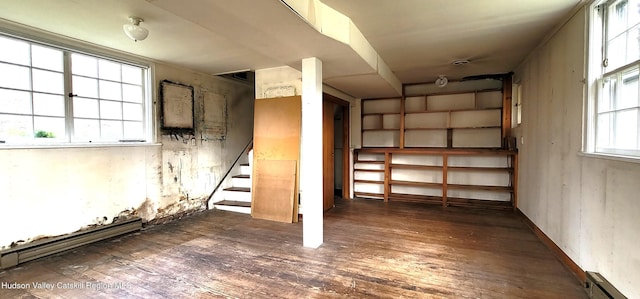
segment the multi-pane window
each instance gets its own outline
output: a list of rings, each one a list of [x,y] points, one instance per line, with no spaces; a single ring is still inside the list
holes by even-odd
[[[0,36],[0,140],[7,142],[16,141],[20,142],[26,139],[32,139],[36,136],[54,138],[58,140],[66,139],[63,51],[38,45],[15,39]]]
[[[135,140],[144,138],[144,121],[143,106],[144,102],[143,73],[141,68],[84,55],[75,53],[71,54],[73,97],[73,114],[74,136],[76,140],[91,140],[97,136],[104,140]]]
[[[601,65],[591,70],[597,70],[596,82],[597,90],[593,107],[594,122],[592,135],[595,145],[593,151],[597,152],[630,156],[640,156],[640,85],[638,85],[640,60],[640,0],[618,0],[602,2],[595,7],[595,20],[598,28],[594,28],[592,37],[602,42],[593,45],[599,44],[599,53],[592,53],[600,59],[594,61]]]
[[[9,144],[58,143],[77,142],[108,142],[138,141],[146,139],[146,110],[147,98],[146,85],[148,68],[121,62],[103,57],[91,56],[10,37],[0,36],[0,141]]]

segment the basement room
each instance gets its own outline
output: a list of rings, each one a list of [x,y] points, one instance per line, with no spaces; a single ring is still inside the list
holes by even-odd
[[[393,0],[190,0],[2,0],[0,6],[0,298],[640,298],[640,50],[640,0]]]

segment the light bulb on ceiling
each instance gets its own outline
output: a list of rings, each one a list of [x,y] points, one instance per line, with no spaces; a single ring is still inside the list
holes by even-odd
[[[435,84],[435,85],[441,88],[446,86],[448,82],[448,80],[444,75],[441,75],[436,79]]]
[[[144,21],[143,19],[135,16],[130,16],[128,19],[131,24],[124,24],[123,29],[125,33],[128,37],[136,42],[146,39],[149,33],[147,29],[140,27],[139,24]]]

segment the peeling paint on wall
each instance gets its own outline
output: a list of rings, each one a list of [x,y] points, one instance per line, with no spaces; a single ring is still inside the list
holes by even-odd
[[[30,149],[0,149],[0,197],[5,211],[25,211],[29,212],[7,213],[0,218],[0,227],[11,227],[16,229],[2,231],[0,235],[0,248],[5,248],[43,238],[65,235],[87,228],[138,216],[148,223],[166,221],[206,209],[206,201],[214,186],[252,137],[254,90],[252,86],[192,71],[157,63],[155,69],[155,78],[161,80],[165,79],[194,86],[195,98],[200,100],[203,91],[224,96],[227,120],[225,128],[225,137],[217,140],[200,138],[205,103],[196,103],[196,134],[188,136],[162,136],[159,130],[155,133],[158,145],[143,144],[131,147],[46,148]],[[154,97],[154,115],[158,115],[158,99]]]
[[[169,205],[162,208],[157,209],[157,213],[155,219],[150,223],[156,224],[160,222],[164,223],[169,220],[178,219],[184,216],[192,214],[206,209],[206,202],[207,198],[193,198],[183,197],[177,202]]]

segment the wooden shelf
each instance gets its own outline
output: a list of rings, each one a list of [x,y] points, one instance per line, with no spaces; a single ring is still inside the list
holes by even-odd
[[[406,147],[463,148],[500,148],[506,133],[506,116],[510,111],[510,106],[505,106],[506,96],[492,88],[488,94],[481,96],[482,92],[475,91],[466,91],[437,94],[429,94],[406,96],[399,98],[384,98],[382,102],[377,102],[373,99],[363,99],[362,104],[362,114],[363,126],[361,131],[363,147],[396,147],[402,149]]]
[[[384,155],[386,161],[360,161],[362,162],[383,165],[385,169],[370,170],[379,174],[385,173],[385,181],[376,181],[356,180],[356,182],[367,183],[372,183],[383,187],[384,191],[372,190],[367,191],[383,192],[376,197],[381,197],[386,200],[418,202],[439,203],[443,206],[461,206],[506,209],[515,207],[517,202],[517,151],[512,151],[489,149],[460,149],[406,148],[374,148],[356,150],[357,154],[365,153],[369,155],[373,154]],[[510,176],[510,186],[481,185],[463,176],[459,178],[465,179],[456,184],[447,181],[450,173],[455,174],[466,173],[475,175],[489,175],[498,178],[505,174]],[[442,182],[433,182],[437,178],[426,177],[421,181],[392,180],[393,173],[403,170],[431,170],[442,176]],[[451,158],[461,156],[468,157],[472,159],[482,159],[482,157],[503,157],[508,159],[510,164],[502,162],[495,164],[483,164],[483,166],[468,166],[474,164],[457,164],[458,166],[449,166]],[[441,191],[443,196],[427,196],[404,194],[412,191],[406,188],[427,188]],[[449,193],[458,196],[454,191],[467,191],[469,197],[475,197],[474,192],[488,192],[498,198],[478,193],[478,198],[464,198],[448,197]],[[402,163],[390,163],[394,154],[416,156]],[[444,165],[431,165],[409,164],[407,163],[424,163],[421,155],[431,163],[440,163]],[[462,160],[456,163],[473,163]]]
[[[378,128],[376,129],[362,129],[363,132],[368,131],[398,131],[401,129],[397,128],[389,129],[382,128]]]
[[[473,199],[461,198],[453,198],[449,197],[447,201],[447,206],[466,207],[506,210],[512,209],[511,203],[507,201],[497,201]],[[436,204],[441,205],[443,201],[442,197],[435,196],[417,195],[411,194],[391,193],[388,198],[393,201],[421,203]]]
[[[465,109],[461,109],[441,110],[433,110],[415,111],[405,112],[405,114],[419,114],[440,113],[447,113],[456,112],[477,111],[496,110],[500,110],[503,108],[499,107],[501,108],[479,108],[475,109],[471,108]],[[385,114],[387,113],[382,113]]]
[[[419,128],[415,127],[411,128],[406,128],[405,126],[405,131],[416,130],[445,130],[449,129],[447,127],[435,128]]]
[[[504,210],[509,210],[513,208],[511,202],[507,201],[499,201],[485,200],[462,198],[453,198],[449,197],[447,201],[447,205],[450,206],[464,207],[483,208],[495,209]]]
[[[496,191],[512,192],[513,188],[509,186],[497,186],[477,185],[473,185],[451,184],[447,184],[447,187],[450,189],[472,190]]]
[[[392,193],[390,194],[389,195],[389,199],[393,201],[412,202],[425,203],[429,203],[441,205],[442,203],[442,197],[436,196],[416,195],[412,194]]]
[[[362,113],[362,116],[371,116],[380,115],[399,115],[402,113],[398,112],[377,112],[373,113]]]
[[[449,166],[448,169],[450,171],[468,171],[487,172],[512,172],[514,168],[506,167],[465,167]]]
[[[363,172],[377,172],[382,173],[386,171],[382,169],[354,169],[354,171]]]
[[[411,127],[409,128],[405,127],[405,131],[416,130],[434,130],[463,129],[488,129],[501,128],[501,126],[479,126],[471,127],[473,126],[458,127],[448,126],[450,127],[427,128],[415,127]],[[363,131],[379,130],[383,130],[381,129],[363,129]],[[400,130],[398,129],[383,129],[386,130]]]
[[[383,161],[374,161],[362,160],[358,160],[354,162],[354,163],[358,164],[357,163],[374,164],[385,164],[385,162]]]
[[[442,187],[442,183],[419,182],[409,181],[408,181],[391,180],[390,183],[392,185],[414,186],[417,187],[435,187],[440,188]]]
[[[451,126],[453,127],[448,127],[455,130],[456,129],[486,129],[501,128],[501,126],[469,126],[459,127],[455,127]]]
[[[381,102],[362,100],[362,149],[355,149],[357,154],[375,155],[380,160],[384,154],[384,161],[355,161],[359,164],[380,165],[372,168],[382,168],[373,170],[354,169],[354,172],[361,172],[359,177],[381,181],[355,180],[362,183],[374,183],[378,185],[363,185],[359,190],[377,193],[375,197],[390,200],[438,203],[445,207],[451,205],[464,206],[515,207],[517,202],[517,151],[502,149],[505,137],[509,135],[509,121],[511,110],[509,83],[505,80],[500,89],[495,86],[481,90],[424,94],[403,95],[400,99],[386,98]],[[421,189],[440,196],[411,195]],[[396,160],[394,155],[404,155],[409,157]],[[504,184],[509,175],[508,186],[493,186]],[[466,197],[478,199],[455,198],[455,196]],[[511,162],[505,163],[502,157]]]
[[[370,147],[368,148],[362,148],[357,151],[361,153],[373,153],[382,154],[386,153],[411,154],[439,155],[443,155],[445,154],[451,156],[461,155],[470,156],[512,156],[517,155],[517,151],[512,151],[500,149],[472,148],[459,148],[453,149],[433,148],[417,147],[409,149]]]
[[[385,196],[382,194],[377,193],[361,192],[354,192],[354,195],[357,197],[361,196],[364,197],[376,197],[381,199]]]
[[[390,164],[390,168],[403,169],[409,169],[428,170],[442,170],[442,166],[421,165],[398,164]]]
[[[384,181],[365,180],[354,180],[354,183],[359,183],[376,184],[384,184]]]

